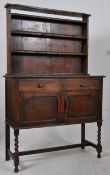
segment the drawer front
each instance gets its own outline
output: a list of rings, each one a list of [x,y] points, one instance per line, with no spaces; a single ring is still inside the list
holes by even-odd
[[[19,91],[36,91],[40,92],[45,91],[53,91],[57,92],[56,91],[58,92],[61,88],[61,84],[59,80],[44,80],[38,79],[40,80],[23,80],[19,81]]]
[[[67,90],[75,90],[88,89],[92,90],[93,89],[100,89],[101,84],[99,79],[84,78],[77,78],[75,79],[69,79],[65,80],[65,87],[64,85],[66,91]]]

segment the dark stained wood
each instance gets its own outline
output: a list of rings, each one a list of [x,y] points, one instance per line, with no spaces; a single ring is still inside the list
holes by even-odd
[[[13,131],[15,132],[14,133],[15,139],[14,138],[15,144],[15,148],[14,161],[15,167],[14,171],[15,173],[19,171],[18,167],[19,163],[18,149],[19,148],[18,143],[19,143],[18,140],[19,130],[17,129]]]
[[[5,159],[6,161],[10,160],[10,154],[9,156],[8,151],[10,148],[10,127],[6,122],[5,127],[5,147],[6,145],[5,151],[6,151],[5,155]]]
[[[78,54],[82,53],[81,47],[82,43],[82,42],[77,40],[77,41],[68,40],[62,39],[47,39],[43,38],[29,37],[22,37],[22,38],[19,36],[14,36],[12,39],[12,50],[15,51],[22,51],[20,50],[25,51],[34,51],[32,52],[37,51],[44,52],[48,51],[46,52],[65,53],[69,53]],[[62,46],[62,47],[59,46],[63,45]]]
[[[65,89],[68,90],[81,90],[84,89],[82,90],[92,89],[90,90],[95,89],[100,89],[101,87],[101,81],[98,79],[92,79],[92,80],[88,78],[85,78],[81,77],[83,78],[74,79],[73,81],[70,79],[65,80]]]
[[[38,72],[41,73],[44,71],[45,67],[44,68],[43,63],[44,59],[40,57],[42,59],[39,59],[39,56],[37,60],[36,57],[31,57],[33,56],[28,57],[30,56],[26,56],[22,55],[24,56],[19,56],[13,55],[12,57],[13,61],[13,65],[12,69],[13,67],[13,72],[16,73],[20,73],[18,72],[25,73],[32,73],[30,72],[36,73],[37,71],[36,69],[37,65],[37,61],[38,59],[41,63],[41,64],[40,68],[42,65],[42,69],[39,70],[42,70]]]
[[[77,121],[81,121],[83,122],[85,116],[85,121],[91,121],[92,118],[98,120],[100,117],[100,113],[98,112],[101,107],[101,103],[99,103],[100,98],[101,82],[98,78],[92,79],[82,77],[83,78],[76,77],[78,78],[69,78],[65,80],[64,78],[60,79],[45,78],[33,79],[14,79],[10,81],[10,77],[7,81],[9,82],[7,88],[7,95],[8,99],[6,100],[10,101],[11,99],[11,103],[8,104],[9,108],[8,110],[15,115],[8,115],[8,120],[10,120],[20,126],[25,122],[25,127],[26,125],[26,121],[28,126],[30,120],[30,126],[36,126],[55,123],[58,123],[60,119],[59,117],[61,112],[60,110],[62,109],[62,113],[66,112],[65,113],[66,118],[62,120],[68,123],[69,122],[73,123]],[[50,110],[50,112],[44,110],[40,112],[37,112],[40,110],[40,106],[47,106],[46,110]],[[62,101],[66,100],[66,107],[62,102],[61,104],[62,95],[66,97]],[[15,94],[13,94],[13,88],[16,89]],[[12,107],[15,103],[16,107],[17,105],[16,109]],[[51,107],[48,109],[48,105],[49,106]],[[18,99],[15,101],[16,97]]]
[[[101,158],[102,147],[101,142],[101,131],[102,121],[98,122],[97,123],[98,128],[97,139],[98,142],[97,147],[97,154],[98,152],[97,157],[100,158]]]
[[[90,76],[88,73],[88,29],[89,15],[84,13],[80,13],[57,10],[13,4],[8,4],[5,6],[7,9],[7,74],[5,75],[6,101],[6,155],[6,160],[13,159],[15,167],[14,171],[18,173],[19,160],[19,156],[40,153],[62,150],[80,147],[83,149],[87,146],[91,146],[95,148],[98,154],[97,157],[101,157],[102,146],[101,145],[101,135],[102,113],[102,103],[103,81],[104,76]],[[67,125],[71,125],[72,124],[81,124],[81,143],[79,144],[62,146],[19,152],[18,140],[19,130],[32,128],[43,127]],[[85,123],[91,123],[93,122],[97,122],[98,128],[98,143],[97,145],[85,139]],[[81,18],[80,20],[55,18],[56,17],[35,16],[27,14],[16,14],[12,13],[12,9],[52,14],[77,17]],[[15,144],[15,151],[13,154],[10,149],[10,127],[14,128]]]
[[[33,154],[37,154],[41,153],[50,152],[63,150],[76,148],[81,147],[83,146],[83,145],[79,143],[80,144],[75,144],[71,145],[61,146],[49,148],[39,149],[35,150],[23,151],[18,152],[18,155],[21,156]],[[97,148],[97,145],[87,140],[85,140],[85,142],[84,146],[93,146],[91,147]],[[12,159],[14,159],[15,155],[15,153],[12,153],[9,149],[9,154]]]
[[[7,54],[8,52],[7,57],[7,71],[10,75],[12,72],[12,63],[11,50],[11,13],[10,9],[7,9],[6,11],[7,25]]]
[[[88,78],[92,80],[94,79],[95,81],[97,79],[101,81],[102,83],[104,77],[105,79],[105,76],[90,76],[90,74],[85,74],[79,73],[81,74],[74,74],[76,73],[72,74],[57,74],[57,73],[53,75],[54,74],[49,75],[45,75],[45,76],[41,74],[31,74],[33,73],[29,74],[25,74],[19,73],[17,74],[6,74],[2,77],[8,78],[6,79],[13,78],[19,78],[17,79],[21,78],[20,79],[26,78],[26,79],[30,78],[28,79],[33,78],[31,79],[39,78],[48,79],[49,78],[60,79],[65,78],[63,79],[68,78],[75,78],[73,79],[82,78]],[[101,88],[102,90],[102,87]]]
[[[78,25],[83,24],[81,25],[88,23],[86,21],[73,19],[71,20],[72,19],[68,19],[64,18],[66,19],[53,17],[48,17],[42,16],[44,17],[40,16],[36,15],[37,16],[33,15],[25,14],[15,13],[11,13],[11,18],[13,19],[17,19],[24,20],[22,19],[26,20],[31,21],[29,20],[36,21],[43,21],[56,23],[60,24],[58,23],[63,24],[73,24],[73,23]]]
[[[12,79],[9,81],[6,80],[5,82],[6,88],[6,120],[9,120],[15,123],[16,121],[15,122],[16,109],[17,108],[13,107],[15,105],[16,107],[16,95],[15,97],[16,92],[15,85],[15,81]]]
[[[44,51],[39,51],[33,50],[35,51],[31,50],[15,50],[17,51],[12,51],[12,54],[15,55],[43,55],[48,56],[46,55],[51,56],[65,56],[66,57],[71,56],[75,57],[78,56],[79,58],[79,59],[86,56],[84,53],[80,53],[66,52],[58,52]]]
[[[85,15],[90,16],[90,14],[76,12],[68,11],[60,10],[52,9],[37,7],[29,6],[25,5],[13,4],[7,3],[5,6],[5,8],[16,9],[18,10],[29,11],[43,13],[52,14],[59,15],[68,16],[81,17]]]
[[[85,149],[85,123],[82,123],[81,126],[81,142],[82,144],[81,149]]]
[[[82,72],[83,72],[87,73],[88,71],[88,31],[89,33],[88,29],[89,31],[88,25],[89,27],[89,18],[87,16],[83,16],[83,21],[87,22],[87,23],[83,25],[82,30],[82,35],[87,37],[86,43],[83,39],[82,44],[82,53],[83,51],[86,55],[86,56],[82,61]]]
[[[51,92],[51,91],[55,92],[59,92],[61,90],[62,86],[61,81],[57,80],[47,79],[49,80],[38,79],[40,80],[23,80],[19,81],[19,90],[22,91],[29,91],[27,92],[32,91],[43,92],[41,91],[49,92],[47,91]]]
[[[73,122],[71,121],[75,119],[73,118],[78,118],[83,120],[84,117],[88,117],[88,119],[92,117],[98,119],[99,115],[98,111],[100,108],[98,101],[98,97],[99,95],[97,91],[95,89],[94,91],[90,90],[84,90],[82,91],[77,92],[73,91],[67,91],[65,95],[66,97],[66,112],[65,119],[68,123],[68,121]]]
[[[12,158],[14,162],[15,161],[15,157],[13,153],[12,153],[10,149],[8,149],[8,154],[11,158],[11,160]]]
[[[59,122],[59,118],[58,118],[60,110],[60,99],[58,95],[59,94],[46,93],[42,94],[38,93],[35,94],[35,91],[34,93],[30,93],[26,92],[28,93],[23,93],[21,94],[22,102],[21,111],[20,116],[22,116],[21,121],[25,124],[31,123],[34,124],[36,123],[36,125],[44,124],[49,123],[57,123]],[[41,106],[45,106],[44,110],[42,110]],[[45,116],[44,114],[45,112]]]
[[[63,34],[59,34],[47,33],[42,33],[38,32],[26,31],[28,30],[24,31],[20,31],[16,30],[11,32],[12,36],[29,36],[36,37],[40,37],[49,38],[47,37],[52,38],[58,38],[63,39],[61,38],[65,39],[72,40],[74,39],[79,40],[86,40],[86,37],[76,35],[72,35],[68,34],[68,35]]]
[[[88,145],[93,147],[93,148],[97,149],[97,145],[87,140],[85,140],[85,145],[87,145],[88,143]]]

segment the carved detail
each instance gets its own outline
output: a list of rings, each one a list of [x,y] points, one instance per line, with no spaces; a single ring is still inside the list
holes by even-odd
[[[97,139],[98,142],[97,147],[97,154],[98,152],[97,157],[100,158],[101,158],[102,147],[101,142],[101,131],[102,121],[98,122],[97,123],[98,128]]]
[[[14,143],[15,147],[15,156],[14,154],[15,158],[14,163],[15,167],[14,172],[18,172],[20,170],[18,169],[19,161],[18,151],[19,145],[18,146],[19,142],[18,140],[19,130],[14,130],[14,134],[15,138],[14,140],[15,144]]]

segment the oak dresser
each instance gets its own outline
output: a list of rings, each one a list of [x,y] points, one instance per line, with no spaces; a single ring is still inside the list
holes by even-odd
[[[97,151],[97,157],[100,158],[102,150],[101,141],[102,110],[102,102],[103,76],[92,76],[88,74],[88,30],[89,14],[67,11],[43,8],[14,4],[6,4],[7,22],[7,74],[5,75],[6,97],[6,160],[14,159],[15,170],[13,171],[18,172],[19,160],[19,156],[27,155],[31,154],[48,152],[74,148],[79,147],[83,149],[87,146],[93,146]],[[81,143],[77,144],[61,146],[50,148],[40,149],[20,152],[18,148],[18,138],[20,129],[24,129],[42,127],[68,125],[72,124],[81,124]],[[92,122],[96,122],[98,127],[97,138],[98,143],[95,144],[85,139],[85,123],[90,123]],[[15,144],[15,150],[13,153],[10,149],[10,127],[14,128]],[[27,13],[29,12],[34,12],[34,15]],[[13,10],[17,10],[16,14]],[[45,15],[41,15],[42,12]]]

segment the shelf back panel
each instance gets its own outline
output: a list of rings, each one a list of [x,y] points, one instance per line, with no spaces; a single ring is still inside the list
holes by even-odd
[[[32,74],[30,73],[37,74],[44,74],[42,75],[49,74],[63,74],[65,73],[70,74],[75,73],[80,74],[81,72],[81,62],[82,60],[78,57],[73,57],[75,58],[69,57],[68,58],[62,57],[57,57],[53,56],[49,57],[41,56],[13,56],[13,72],[16,73],[20,73],[27,74],[25,73]]]
[[[46,52],[44,51],[49,52],[64,52],[71,53],[71,52],[75,54],[76,53],[81,53],[82,51],[82,41],[73,40],[57,39],[43,38],[31,37],[27,37],[13,36],[12,39],[12,51],[16,51],[20,50],[27,51],[41,51]]]
[[[88,73],[87,70],[88,63],[87,62],[88,57],[87,48],[88,42],[87,44],[88,34],[88,15],[82,15],[82,20],[62,19],[55,18],[42,16],[34,16],[26,14],[14,14],[9,11],[10,19],[10,28],[8,37],[10,40],[11,49],[10,50],[11,54],[10,59],[10,67],[9,69],[12,74],[17,74],[21,73],[26,74],[43,74],[43,75],[47,74],[51,75],[52,74],[84,74]],[[9,16],[6,17],[9,19]],[[9,44],[9,39],[8,42]]]
[[[29,20],[17,19],[12,19],[11,26],[11,31],[30,31],[35,32],[50,33],[57,34],[74,35],[78,35],[78,36],[82,35],[82,25],[80,24],[76,24],[72,23],[74,24],[57,23],[52,22],[38,21]]]

